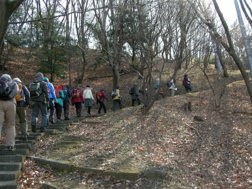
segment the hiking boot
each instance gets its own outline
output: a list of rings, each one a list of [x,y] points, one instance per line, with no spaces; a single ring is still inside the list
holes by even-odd
[[[60,119],[57,119],[57,123],[60,123]]]
[[[36,132],[36,125],[32,125],[32,132]]]
[[[13,151],[14,149],[14,147],[12,146],[8,146],[7,148],[9,151]]]
[[[41,127],[40,130],[40,132],[46,132],[46,128]]]
[[[49,119],[50,123],[54,124],[54,122],[52,118]]]
[[[65,115],[65,120],[69,120],[70,119],[66,116]]]

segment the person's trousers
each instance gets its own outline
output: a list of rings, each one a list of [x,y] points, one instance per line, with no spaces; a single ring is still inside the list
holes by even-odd
[[[106,112],[106,108],[104,102],[99,102],[100,105],[98,111],[99,115],[101,112],[102,107],[104,111],[105,114]]]
[[[140,105],[140,100],[138,99],[132,99],[132,106],[134,106],[134,102],[137,100],[138,101],[138,105]]]
[[[56,113],[57,119],[60,120],[61,118],[61,116],[63,108],[59,103],[55,103]]]
[[[112,110],[115,111],[116,107],[116,103],[118,103],[121,110],[122,108],[122,104],[120,99],[115,99],[117,100],[113,100],[113,105]]]
[[[43,128],[44,130],[47,125],[47,104],[45,102],[39,101],[35,103],[33,108],[32,113],[31,125],[34,127],[36,127],[36,123],[37,125],[36,121],[38,120],[36,120],[39,114],[39,111],[41,111],[42,119],[41,126],[42,130]]]
[[[49,119],[52,120],[53,120],[54,113],[55,109],[54,99],[52,98],[50,98],[49,101],[49,106],[50,112]]]
[[[75,102],[77,103],[73,103],[75,104],[76,112],[77,116],[81,116],[82,106],[82,102]]]
[[[16,121],[17,123],[17,117],[19,118],[20,128],[21,132],[23,136],[28,136],[28,127],[26,117],[26,108],[24,107],[16,107],[16,114],[17,112]]]
[[[15,142],[15,120],[16,110],[16,106],[13,101],[9,100],[8,101],[4,101],[0,100],[0,137],[1,135],[2,127],[5,122],[5,129],[6,135],[5,146],[13,146],[14,148]]]
[[[64,116],[67,117],[69,116],[69,106],[70,102],[68,101],[64,101],[63,106],[64,112]]]

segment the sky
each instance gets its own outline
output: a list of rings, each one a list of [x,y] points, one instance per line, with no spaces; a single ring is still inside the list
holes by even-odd
[[[219,4],[220,9],[224,16],[227,22],[235,22],[237,19],[237,15],[235,7],[234,0],[217,0],[218,6]]]

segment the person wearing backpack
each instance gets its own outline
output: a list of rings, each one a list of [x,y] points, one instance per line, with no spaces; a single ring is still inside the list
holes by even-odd
[[[43,80],[47,83],[47,84],[49,95],[48,109],[50,110],[49,119],[49,123],[50,121],[53,125],[54,123],[54,116],[55,108],[55,104],[57,101],[56,95],[55,94],[55,90],[53,84],[48,81],[50,80],[46,77],[45,76]]]
[[[167,86],[170,91],[171,89],[171,97],[173,97],[175,93],[176,90],[177,92],[177,88],[175,86],[174,82],[172,78],[170,78],[167,82]]]
[[[157,94],[158,92],[157,100],[160,94],[162,97],[163,98],[164,98],[163,91],[161,87],[160,86],[160,79],[158,78],[157,77],[156,82],[154,85],[154,89]]]
[[[26,111],[29,107],[30,97],[30,93],[26,87],[26,86],[22,84],[22,81],[18,78],[14,78],[13,81],[16,82],[19,88],[18,87],[18,92],[15,97],[16,101],[16,113],[19,119],[20,127],[23,139],[25,141],[27,140],[28,132],[28,127],[26,117]]]
[[[41,112],[42,118],[40,129],[40,132],[44,132],[46,131],[47,121],[47,102],[49,102],[49,93],[48,89],[47,84],[43,79],[44,78],[42,73],[41,72],[37,72],[39,73],[36,73],[34,82],[29,85],[30,97],[30,105],[32,100],[32,102],[34,102],[32,106],[32,116],[31,120],[32,132],[36,132],[37,131],[36,127],[37,123],[37,118],[39,114],[39,112]]]
[[[83,95],[81,91],[77,88],[75,88],[72,92],[71,100],[71,104],[74,106],[75,106],[77,117],[81,117],[82,105],[82,103],[84,103]]]
[[[185,73],[183,81],[183,85],[185,88],[186,92],[191,92],[192,91],[191,86],[191,82],[187,75]]]
[[[88,117],[89,116],[91,115],[92,101],[94,102],[94,97],[93,97],[91,89],[89,85],[86,85],[86,89],[85,87],[83,94],[84,102],[84,106],[88,108],[87,113]]]
[[[119,108],[122,109],[121,97],[120,96],[119,86],[116,86],[115,93],[116,91],[116,94],[114,98],[113,99],[113,103],[112,110],[115,111],[116,109],[116,103],[120,104],[119,105]]]
[[[106,108],[104,103],[104,99],[106,99],[108,103],[108,99],[106,95],[106,91],[104,89],[100,89],[102,90],[96,94],[97,101],[100,105],[98,110],[98,114],[101,114],[101,110],[103,107],[104,113],[107,113]]]
[[[72,93],[69,89],[69,88],[68,86],[64,86],[63,90],[64,92],[65,97],[63,101],[63,105],[65,120],[69,120],[69,108],[70,100]]]
[[[5,145],[9,151],[10,151],[14,150],[15,142],[15,123],[16,103],[15,96],[16,96],[18,89],[18,87],[16,83],[12,81],[12,80],[11,76],[7,74],[3,74],[0,78],[0,85],[1,83],[0,92],[0,138],[2,137],[1,133],[3,125],[4,123],[5,127],[6,137],[5,141]]]
[[[138,88],[136,82],[130,91],[131,93],[130,92],[132,101],[132,106],[134,106],[134,102],[137,100],[138,101],[138,105],[140,105],[140,101],[138,95]]]
[[[63,107],[63,103],[64,103],[63,101],[65,97],[64,91],[63,90],[64,86],[62,85],[59,85],[55,86],[55,92],[57,100],[57,102],[55,102],[55,106],[57,119],[57,123],[60,123],[62,113]]]

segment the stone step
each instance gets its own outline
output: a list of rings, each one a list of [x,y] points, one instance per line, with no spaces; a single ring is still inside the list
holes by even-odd
[[[68,130],[68,127],[64,126],[52,126],[54,127],[50,127],[50,129],[58,130],[59,131],[64,132]]]
[[[47,134],[53,134],[51,135],[56,134],[63,134],[64,132],[57,129],[54,129],[48,128],[46,131]]]
[[[1,161],[0,166],[0,170],[3,171],[20,171],[21,167],[22,167],[22,163],[15,163],[17,162],[7,163],[8,162],[2,163]]]
[[[42,137],[39,135],[37,136],[29,136],[28,135],[27,140],[36,140],[36,141],[40,139]],[[23,140],[23,137],[21,136],[16,136],[15,139],[18,140]]]
[[[32,145],[36,143],[36,140],[25,140],[27,141],[21,140],[16,140],[15,143],[17,144],[24,143],[31,144]]]
[[[27,143],[17,143],[16,145],[15,143],[15,148],[18,149],[28,149],[32,151],[34,149],[31,144]],[[4,145],[0,145],[0,150],[2,150],[6,149],[6,146]]]
[[[12,181],[17,179],[20,173],[20,171],[0,171],[0,181]]]
[[[28,155],[29,154],[29,150],[27,149],[16,149],[12,151],[6,150],[4,150],[0,151],[0,155]]]
[[[0,181],[0,189],[17,189],[17,184],[15,180],[11,180],[13,181]]]
[[[82,121],[82,123],[91,124],[100,124],[104,122],[99,121]]]
[[[0,158],[0,162],[10,162],[8,163],[13,162],[19,162],[20,163],[24,161],[26,157],[23,155],[1,155]]]

